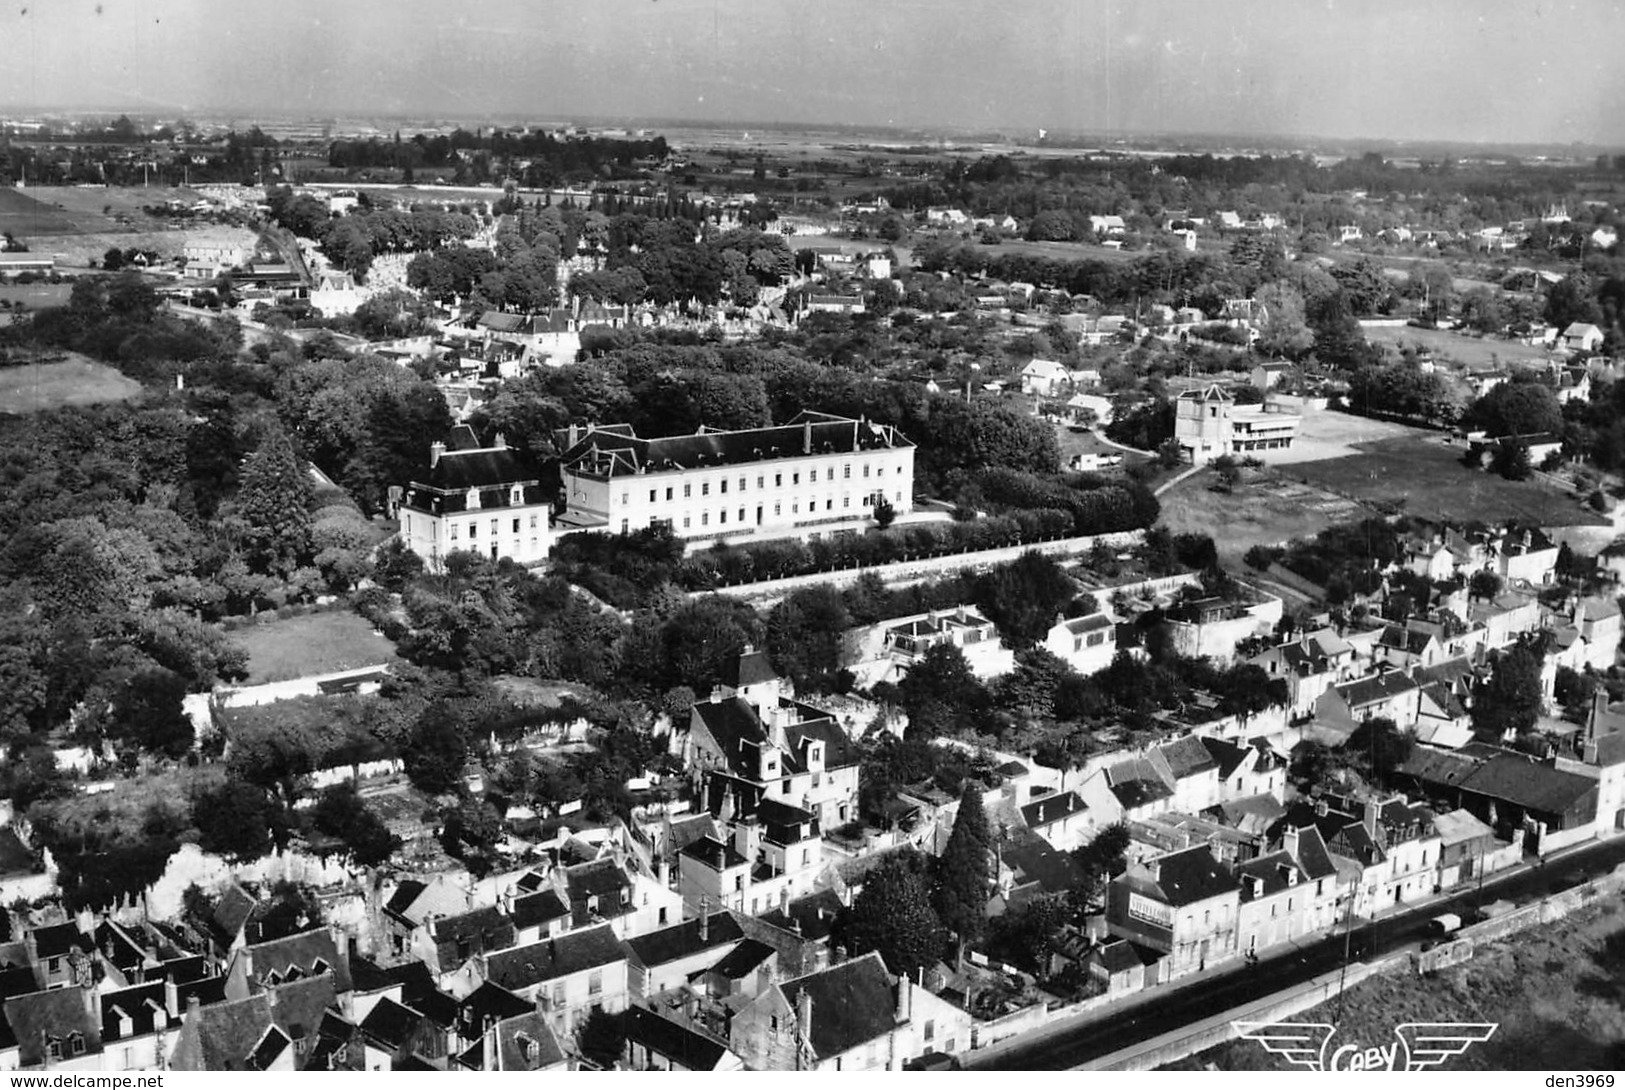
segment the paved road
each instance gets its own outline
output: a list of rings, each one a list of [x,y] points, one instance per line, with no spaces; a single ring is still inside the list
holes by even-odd
[[[1432,917],[1468,906],[1504,899],[1526,902],[1606,872],[1625,860],[1625,838],[1616,838],[1579,848],[1545,863],[1485,881],[1482,891],[1474,887],[1359,927],[1350,940],[1341,934],[1300,946],[1296,953],[1273,959],[1255,968],[1240,968],[1170,992],[1133,1009],[1103,1013],[1074,1027],[1035,1034],[1031,1042],[968,1057],[964,1065],[971,1070],[1059,1070],[1079,1068],[1123,1048],[1153,1038],[1336,969],[1343,961],[1346,940],[1353,946],[1355,960],[1371,961],[1426,936]]]

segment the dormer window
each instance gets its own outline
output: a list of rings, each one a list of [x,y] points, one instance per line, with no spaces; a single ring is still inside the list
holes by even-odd
[[[465,504],[466,508],[470,510],[478,509],[481,507],[479,489],[475,488],[471,488],[467,491]]]
[[[79,1056],[83,1054],[85,1050],[85,1042],[82,1034],[78,1032],[74,1032],[69,1035],[68,1042],[68,1051],[71,1056]]]
[[[523,491],[522,487],[516,485],[511,488],[510,495],[510,503],[515,506],[521,505],[523,501]]]
[[[516,1039],[520,1053],[525,1063],[533,1064],[537,1061],[538,1049],[537,1043],[526,1034],[517,1034]]]
[[[318,958],[314,961],[311,970],[311,975],[316,976],[322,975],[330,971],[330,967],[324,959]]]
[[[46,1051],[48,1056],[52,1059],[60,1061],[63,1057],[63,1046],[60,1039],[48,1036],[46,1044]]]

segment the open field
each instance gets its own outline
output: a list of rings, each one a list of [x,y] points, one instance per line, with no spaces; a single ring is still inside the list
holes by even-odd
[[[1499,1023],[1495,1035],[1445,1063],[1444,1071],[1538,1070],[1589,1071],[1617,1069],[1625,1058],[1625,1010],[1625,917],[1611,901],[1542,928],[1478,946],[1472,961],[1426,978],[1401,969],[1368,979],[1337,999],[1293,1017],[1292,1021],[1336,1024],[1335,1045],[1386,1046],[1394,1042],[1394,1027],[1401,1023],[1451,1021]],[[1174,1070],[1292,1070],[1291,1065],[1254,1042],[1237,1039],[1170,1066]]]
[[[1342,457],[1282,466],[1275,472],[1284,479],[1295,480],[1382,508],[1402,510],[1406,514],[1456,521],[1525,521],[1544,526],[1601,525],[1606,521],[1581,507],[1578,501],[1538,479],[1512,482],[1488,472],[1468,469],[1461,464],[1462,446],[1449,444],[1441,434],[1420,440],[1408,435],[1361,444],[1358,452]]]
[[[1372,327],[1364,330],[1366,338],[1374,344],[1395,346],[1416,345],[1428,350],[1438,359],[1452,361],[1468,366],[1483,368],[1499,364],[1544,362],[1551,354],[1546,348],[1526,345],[1513,341],[1477,337],[1448,331],[1405,326],[1401,327]]]
[[[1342,457],[1361,452],[1367,444],[1388,440],[1406,440],[1418,443],[1438,440],[1439,433],[1426,429],[1329,410],[1312,410],[1304,414],[1299,433],[1290,450],[1271,454],[1268,461],[1273,465],[1318,461]]]
[[[48,236],[77,234],[84,230],[72,215],[47,203],[36,199],[28,193],[12,188],[0,188],[0,232],[8,232],[20,239],[33,239]],[[111,227],[113,222],[103,217],[97,218]],[[46,247],[36,247],[43,251]]]
[[[66,305],[71,295],[72,287],[70,283],[53,284],[40,282],[25,284],[0,284],[0,303],[8,303],[13,307],[30,310]]]
[[[0,413],[13,415],[57,408],[66,405],[86,405],[128,399],[140,392],[140,384],[110,367],[70,353],[71,358],[60,362],[24,365],[0,370]]]
[[[306,676],[397,663],[394,646],[364,619],[346,610],[308,615],[241,627],[230,631],[228,637],[248,651],[249,685],[289,680]]]
[[[1244,479],[1231,494],[1212,490],[1218,475],[1210,470],[1192,475],[1161,496],[1161,522],[1175,533],[1199,533],[1213,536],[1222,562],[1233,567],[1240,565],[1245,552],[1255,545],[1274,545],[1296,537],[1310,536],[1333,524],[1357,520],[1372,513],[1360,505],[1337,496],[1277,476],[1267,470],[1245,472]]]

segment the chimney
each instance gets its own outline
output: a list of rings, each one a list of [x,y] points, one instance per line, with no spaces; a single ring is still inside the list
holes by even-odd
[[[702,943],[707,943],[709,940],[709,911],[707,905],[702,904],[702,911],[699,918],[698,930],[699,938]]]
[[[494,441],[494,449],[506,449],[507,445],[504,432],[499,431],[495,434]]]
[[[573,448],[578,443],[579,430],[576,424],[572,423],[568,426],[567,433],[567,449]]]
[[[163,991],[165,1012],[170,1019],[179,1018],[180,1010],[177,985],[172,976],[165,978]]]
[[[444,442],[436,441],[430,444],[430,464],[431,468],[437,466],[439,461],[446,451],[446,447]]]
[[[1299,830],[1294,826],[1286,829],[1282,837],[1282,849],[1295,859],[1297,858],[1299,849]]]
[[[813,1000],[808,990],[804,986],[797,996],[797,1020],[802,1037],[811,1039],[811,1023],[813,1008]]]
[[[780,910],[788,914],[788,907],[790,900],[790,892],[788,883],[780,888],[779,904]]]
[[[1368,834],[1373,840],[1377,840],[1377,832],[1379,809],[1379,805],[1374,799],[1366,798],[1363,804],[1363,823]]]
[[[805,420],[803,426],[803,438],[802,445],[804,454],[812,454],[812,424],[810,420]]]
[[[656,862],[655,873],[657,882],[662,889],[668,889],[670,886],[670,865],[668,860],[663,856]]]
[[[896,1025],[905,1025],[911,1018],[911,984],[907,975],[903,974],[898,977],[895,1016]]]
[[[197,993],[193,992],[187,996],[186,1016],[189,1021],[195,1019],[201,1007],[201,1002]]]
[[[1323,817],[1327,816],[1329,809],[1326,800],[1322,797],[1315,800],[1315,812],[1317,816]]]

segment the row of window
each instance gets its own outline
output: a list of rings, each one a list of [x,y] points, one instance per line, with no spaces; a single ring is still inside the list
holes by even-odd
[[[471,521],[467,523],[468,537],[471,541],[478,537],[479,526],[477,522]],[[449,539],[455,541],[459,539],[459,528],[461,524],[453,522],[449,524]],[[495,538],[500,532],[500,519],[490,519],[490,535]],[[511,520],[512,524],[512,533],[517,534],[521,532],[522,518],[516,517]],[[538,515],[529,515],[529,528],[534,531],[538,526]]]
[[[676,519],[649,516],[649,526],[664,524],[675,527]],[[695,515],[684,515],[679,522],[683,530],[694,529]],[[698,526],[708,528],[711,524],[710,511],[698,513]],[[719,509],[717,513],[717,526],[729,525],[728,509]],[[746,524],[749,520],[748,508],[737,509],[735,523]],[[624,534],[631,532],[630,520],[622,518],[619,531]],[[802,514],[800,501],[790,503],[790,515]],[[873,506],[875,497],[870,495],[862,497],[861,506],[865,508]],[[776,518],[783,517],[782,502],[773,505],[772,515]],[[806,505],[806,514],[813,514],[819,510],[815,499]],[[827,513],[834,510],[834,499],[826,499],[824,509]],[[842,496],[842,509],[850,509],[850,496]],[[765,516],[762,508],[758,508],[757,525],[761,524]],[[897,503],[902,502],[902,493],[895,493]]]
[[[870,478],[873,467],[875,477],[884,477],[886,469],[885,465],[873,466],[865,462],[862,468],[862,478]],[[693,498],[694,482],[682,484],[682,498]],[[711,495],[711,482],[702,480],[699,484],[699,496]],[[773,487],[780,488],[784,486],[785,473],[773,473]],[[749,477],[741,476],[737,480],[737,491],[742,493],[747,491]],[[665,486],[664,499],[669,502],[676,498],[676,486]],[[798,470],[789,473],[791,486],[800,486],[802,474]],[[809,483],[818,483],[820,479],[818,468],[813,468],[807,472]],[[659,502],[660,488],[650,488],[648,498],[649,503]],[[730,481],[723,479],[717,482],[719,494],[728,494]],[[824,471],[823,480],[832,483],[836,478],[834,466]],[[756,489],[761,490],[766,488],[766,474],[759,474],[756,479]],[[842,479],[852,479],[852,466],[848,464],[842,466]],[[630,489],[622,491],[621,502],[622,506],[630,504]],[[897,473],[902,474],[906,467],[899,464]]]

